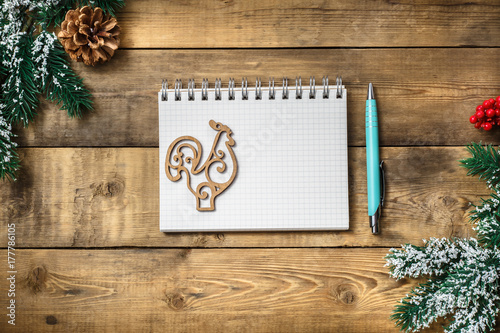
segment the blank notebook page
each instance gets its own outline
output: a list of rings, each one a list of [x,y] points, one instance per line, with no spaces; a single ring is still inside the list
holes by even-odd
[[[167,101],[163,101],[159,93],[160,230],[166,232],[195,231],[303,230],[344,230],[349,228],[347,136],[346,91],[342,86],[342,98],[335,98],[336,86],[330,86],[329,99],[322,99],[322,89],[316,89],[316,99],[310,99],[308,89],[304,89],[302,99],[295,99],[295,89],[289,89],[289,99],[282,99],[282,90],[276,89],[275,100],[269,99],[269,91],[263,88],[261,100],[255,100],[255,89],[248,91],[248,100],[243,100],[241,91],[235,91],[235,100],[229,100],[228,89],[221,89],[221,100],[215,100],[214,89],[208,90],[208,100],[202,100],[201,90],[194,90],[194,100],[189,100],[187,90],[180,90],[180,100],[175,100],[174,91],[169,89]],[[167,177],[166,160],[170,145],[182,137],[191,137],[182,141],[197,147],[192,138],[197,139],[202,146],[200,166],[209,156],[218,132],[209,125],[211,120],[230,128],[236,164],[231,158],[225,143],[230,141],[226,132],[219,137],[215,151],[224,150],[225,172],[218,172],[216,163],[211,167],[210,175],[221,182],[227,181],[236,166],[236,176],[225,190],[214,198],[214,211],[197,211],[197,198],[189,189],[185,172],[181,172],[180,180],[172,181]],[[205,172],[190,176],[191,188],[207,180]],[[192,149],[182,148],[182,158],[193,157]],[[209,200],[201,200],[200,207],[210,207]],[[171,154],[169,163],[176,164]]]

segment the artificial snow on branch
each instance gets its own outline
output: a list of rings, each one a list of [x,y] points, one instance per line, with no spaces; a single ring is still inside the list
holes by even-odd
[[[0,179],[8,178],[6,179],[16,180],[16,171],[19,166],[19,161],[18,156],[15,150],[17,144],[11,140],[14,136],[11,131],[11,125],[6,121],[1,112],[4,108],[4,104],[0,104]]]
[[[391,249],[386,259],[392,277],[398,279],[428,277],[427,282],[420,284],[400,301],[391,317],[404,332],[416,332],[428,327],[440,317],[448,319],[448,323],[444,328],[444,332],[488,332],[493,330],[500,307],[500,253],[499,246],[500,234],[499,213],[500,199],[498,189],[498,181],[500,157],[499,151],[491,146],[484,146],[474,143],[466,147],[472,156],[461,161],[462,166],[468,169],[468,175],[479,175],[480,179],[485,179],[490,188],[495,190],[488,199],[482,199],[482,204],[475,207],[470,213],[469,219],[477,232],[479,240],[472,238],[468,239],[448,238],[424,240],[424,246],[417,246],[409,244],[403,245],[401,249]]]
[[[100,7],[105,15],[114,16],[117,9],[123,7],[125,1],[121,0],[108,1],[102,0],[45,0],[39,1],[17,0],[0,0],[0,84],[2,88],[0,96],[0,179],[15,179],[15,174],[19,164],[11,131],[12,125],[20,124],[26,127],[35,119],[39,96],[42,94],[49,100],[54,102],[71,117],[79,118],[88,110],[92,109],[91,94],[85,87],[81,78],[73,71],[68,62],[66,53],[54,33],[47,30],[60,25],[69,10],[81,6]]]

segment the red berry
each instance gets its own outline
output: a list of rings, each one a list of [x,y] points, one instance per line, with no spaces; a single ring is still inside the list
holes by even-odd
[[[481,128],[482,123],[478,121],[478,123],[477,121],[474,125],[474,127],[477,129]]]
[[[495,103],[496,102],[495,99],[491,98],[490,97],[489,102],[490,106],[493,106]]]
[[[469,119],[472,124],[473,124],[477,123],[478,119],[476,116],[477,115],[472,115]]]
[[[497,117],[500,116],[500,109],[496,109],[495,112],[495,114]]]
[[[496,102],[500,103],[500,97],[499,95],[496,99]]]
[[[486,110],[486,116],[491,118],[492,117],[495,115],[495,110],[491,109],[487,109],[489,110]]]
[[[484,109],[483,105],[479,105],[476,107],[476,111],[484,111]]]
[[[483,127],[484,129],[484,130],[488,131],[492,129],[492,124],[488,122],[485,122]]]
[[[500,109],[500,102],[496,102],[494,106],[496,109]]]
[[[485,100],[482,105],[482,106],[486,109],[490,107],[490,102],[489,100]]]
[[[481,110],[478,111],[477,110],[475,114],[478,119],[480,119],[484,118],[485,115],[483,111]]]

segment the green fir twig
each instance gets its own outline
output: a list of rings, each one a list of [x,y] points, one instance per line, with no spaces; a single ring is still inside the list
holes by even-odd
[[[15,173],[19,166],[19,158],[15,151],[16,144],[12,140],[14,136],[11,131],[12,124],[19,123],[26,127],[35,118],[39,95],[44,94],[48,100],[55,102],[71,117],[81,117],[85,111],[92,109],[91,94],[85,87],[81,78],[74,72],[69,64],[67,55],[54,33],[47,31],[62,23],[68,10],[87,5],[94,7],[101,7],[105,13],[115,16],[118,9],[124,6],[125,0],[56,0],[34,1],[27,0],[5,1],[0,1],[0,84],[2,88],[0,95],[0,179],[15,179]]]
[[[116,16],[117,11],[125,6],[125,0],[117,0],[113,1],[105,0],[79,0],[78,3],[79,7],[83,6],[88,5],[94,8],[96,7],[100,7],[104,12],[104,13],[108,14],[112,16]]]
[[[91,93],[84,87],[82,79],[77,76],[69,65],[65,51],[53,33],[42,32],[35,41],[33,49],[35,62],[38,64],[35,76],[39,79],[39,89],[46,94],[47,99],[61,105],[60,109],[66,110],[70,117],[74,117],[81,118],[83,111],[92,110]]]
[[[479,175],[479,179],[485,179],[490,188],[496,188],[500,182],[500,155],[497,149],[496,149],[491,145],[483,146],[477,143],[472,143],[466,147],[472,156],[471,157],[460,161],[462,166],[469,170],[467,174],[472,176]]]
[[[12,140],[15,136],[11,130],[11,126],[5,119],[2,115],[1,109],[3,111],[5,103],[0,103],[0,179],[5,179],[16,180],[16,172],[19,168],[19,157],[15,149],[18,145]]]
[[[36,86],[34,78],[34,67],[31,55],[31,47],[33,40],[31,33],[20,33],[11,37],[14,41],[8,45],[6,51],[3,55],[3,63],[6,64],[7,77],[3,85],[2,98],[5,102],[4,117],[11,123],[20,123],[27,127],[30,121],[32,121],[36,113],[36,109],[38,105],[38,98],[37,96],[39,92]]]
[[[416,332],[428,327],[439,318],[443,318],[449,322],[444,328],[444,332],[489,332],[494,329],[497,315],[500,309],[500,195],[499,187],[500,181],[500,152],[490,145],[484,146],[475,142],[466,147],[472,156],[460,161],[461,165],[468,169],[468,175],[477,176],[482,179],[494,190],[487,199],[481,199],[481,203],[470,212],[469,219],[478,235],[478,239],[440,239],[432,238],[422,246],[407,244],[400,249],[392,249],[386,257],[391,276],[397,279],[408,277],[413,278],[427,277],[428,281],[413,289],[396,307],[391,318],[404,332]]]
[[[71,9],[84,6],[99,7],[103,10],[105,14],[116,16],[117,11],[125,5],[125,0],[119,0],[111,1],[107,0],[62,0],[56,4],[53,4],[49,6],[41,7],[34,15],[37,22],[45,27],[58,26],[64,21],[66,13]]]

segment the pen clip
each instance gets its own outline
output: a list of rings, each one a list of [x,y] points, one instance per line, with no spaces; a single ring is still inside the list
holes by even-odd
[[[381,205],[383,208],[385,197],[385,188],[386,190],[385,178],[384,161],[382,160],[380,164],[380,172],[381,178],[380,176],[381,182]]]

